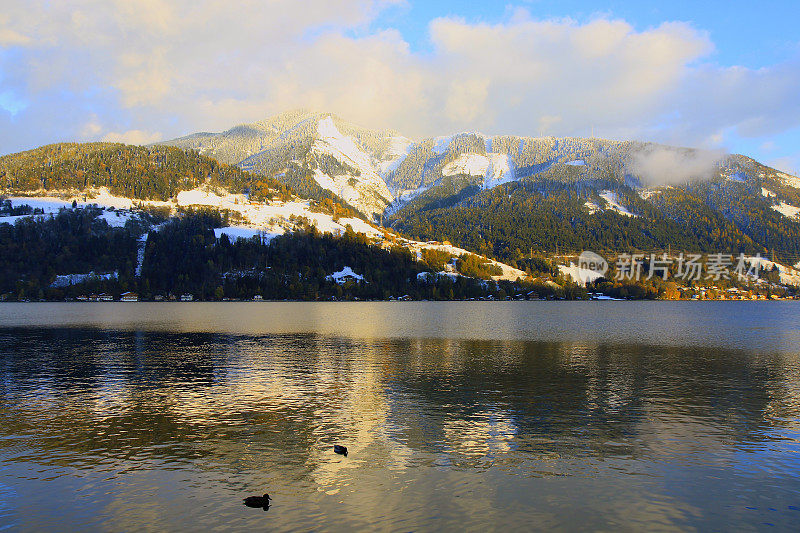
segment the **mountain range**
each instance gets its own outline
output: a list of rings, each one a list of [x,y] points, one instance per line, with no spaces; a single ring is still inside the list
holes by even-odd
[[[800,179],[743,156],[641,142],[583,138],[492,136],[471,132],[414,140],[390,130],[371,130],[347,122],[333,114],[298,110],[218,133],[197,133],[162,143],[190,150],[286,184],[303,196],[319,199],[332,196],[363,214],[370,221],[389,225],[420,239],[447,240],[510,261],[532,249],[549,252],[590,247],[602,250],[665,250],[671,246],[706,252],[735,250],[775,255],[794,264],[800,257]]]
[[[623,253],[717,253],[767,257],[772,278],[757,288],[800,285],[800,180],[747,157],[650,143],[576,138],[493,136],[472,132],[415,140],[390,130],[377,131],[353,125],[330,113],[295,111],[219,133],[198,133],[147,147],[110,143],[60,143],[0,157],[0,238],[4,243],[0,272],[6,278],[5,294],[42,294],[60,299],[58,279],[96,279],[92,272],[111,273],[105,284],[152,293],[155,287],[197,291],[205,298],[250,297],[259,290],[283,297],[336,297],[326,275],[359,264],[373,281],[391,279],[389,271],[377,264],[418,262],[413,275],[393,288],[420,297],[448,297],[450,280],[462,277],[505,283],[537,283],[536,294],[568,287],[569,263],[581,250],[592,250],[612,259]],[[667,285],[651,282],[635,289],[611,282],[601,290],[617,296],[658,297],[673,290]],[[294,244],[307,249],[291,251],[292,261],[264,278],[264,261],[279,262],[273,243],[281,235],[284,256]],[[462,285],[453,295],[499,293],[498,285]],[[341,296],[387,298],[393,294],[375,286]],[[297,268],[304,271],[288,292],[277,289]],[[315,234],[350,235],[350,241],[316,241]],[[258,286],[239,281],[251,275],[261,276]],[[340,251],[355,242],[348,264]],[[234,249],[240,254],[238,261],[224,259]],[[182,264],[169,252],[182,249]],[[319,245],[318,259],[307,251]]]

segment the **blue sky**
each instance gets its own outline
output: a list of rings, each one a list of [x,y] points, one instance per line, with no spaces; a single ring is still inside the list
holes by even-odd
[[[427,25],[429,21],[439,17],[456,16],[474,22],[500,23],[516,7],[526,8],[534,17],[544,19],[571,18],[581,21],[589,21],[600,17],[624,19],[640,30],[659,25],[665,21],[683,21],[708,32],[716,47],[713,58],[723,64],[760,68],[796,55],[800,47],[799,4],[790,0],[755,2],[751,0],[707,1],[702,2],[682,0],[655,2],[625,1],[612,1],[602,2],[579,0],[505,2],[467,2],[451,0],[424,2],[411,2],[385,10],[373,25],[380,27],[393,27],[399,29],[415,49],[422,50],[429,48]]]
[[[800,5],[797,1],[659,2],[591,2],[578,0],[499,2],[364,0],[225,2],[198,0],[142,0],[138,2],[6,0],[0,19],[0,153],[9,153],[52,142],[103,140],[145,143],[202,130],[214,132],[300,106],[330,111],[368,127],[393,128],[412,138],[474,129],[490,134],[581,136],[590,133],[609,138],[646,140],[740,152],[797,174],[800,169]]]

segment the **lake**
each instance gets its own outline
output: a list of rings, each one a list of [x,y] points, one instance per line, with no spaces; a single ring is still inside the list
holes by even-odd
[[[481,530],[798,530],[800,526],[800,302],[422,302],[294,303],[59,303],[0,304],[0,530],[25,531],[55,530],[130,531],[265,529],[284,531],[326,530],[444,531]],[[274,500],[267,511],[243,506],[242,498],[268,492]],[[348,446],[347,457],[333,453],[333,443]]]

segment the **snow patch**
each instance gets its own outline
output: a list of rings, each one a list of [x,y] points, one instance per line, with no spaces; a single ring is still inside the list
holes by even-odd
[[[136,216],[128,210],[134,207],[134,203],[131,199],[119,197],[110,194],[107,188],[103,187],[96,192],[94,198],[87,195],[87,199],[78,201],[78,197],[66,199],[46,196],[38,197],[8,197],[13,206],[29,206],[34,209],[41,209],[45,215],[55,215],[62,209],[71,209],[74,200],[78,208],[82,208],[95,205],[103,209],[98,218],[105,220],[110,227],[124,227],[127,221]],[[11,217],[0,217],[0,223],[8,223],[13,224],[17,220],[37,215],[20,215]],[[165,202],[152,202],[142,201],[141,204],[165,204]],[[109,207],[115,210],[109,211]]]
[[[595,203],[589,200],[587,200],[584,204],[584,206],[588,208],[589,212],[589,214],[594,214],[603,210],[602,209],[601,207]]]
[[[482,177],[485,176],[490,165],[490,159],[483,155],[471,153],[460,154],[457,159],[443,167],[441,172],[445,176],[451,176],[459,174],[463,174]]]
[[[222,204],[224,198],[211,191],[198,188],[179,192],[177,196],[177,204],[180,206],[187,206],[198,205],[218,207]]]
[[[788,185],[795,188],[800,188],[800,178],[784,173],[779,173],[778,176]]]
[[[23,219],[30,218],[39,217],[41,218],[47,215],[18,215],[16,216],[10,216],[0,217],[0,224],[4,224],[15,225],[16,221]]]
[[[659,188],[646,188],[638,191],[640,197],[645,200],[649,200],[653,196],[662,192]]]
[[[338,235],[342,234],[349,223],[355,232],[363,233],[371,237],[382,237],[382,232],[373,226],[358,218],[344,218],[334,221],[331,215],[312,211],[308,201],[275,202],[266,204],[251,202],[243,195],[230,194],[222,196],[206,191],[195,189],[190,191],[184,191],[178,195],[178,205],[206,205],[238,213],[246,223],[236,226],[242,228],[250,228],[268,233],[282,234],[293,229],[293,223],[290,219],[305,218],[321,232],[326,232]]]
[[[516,180],[515,173],[515,166],[510,156],[506,154],[496,153],[490,153],[489,165],[484,182],[484,188],[489,189],[501,184]]]
[[[441,251],[448,253],[453,257],[459,257],[465,254],[476,255],[466,250],[449,244],[434,242],[435,241],[427,242],[414,241],[406,239],[398,239],[399,243],[409,249],[412,253],[416,253],[418,260],[421,260],[421,250],[426,249]],[[483,257],[487,263],[498,266],[502,270],[502,274],[497,276],[493,276],[492,279],[499,280],[515,281],[519,278],[524,279],[527,277],[527,273],[503,263]]]
[[[775,193],[770,191],[763,187],[761,189],[761,195],[768,198],[771,197],[776,197],[776,195]]]
[[[404,205],[418,196],[430,188],[431,187],[423,186],[416,189],[397,190],[395,193],[395,199],[387,208],[384,213],[387,216],[391,216],[401,209]]]
[[[148,239],[149,233],[145,233],[138,239],[137,246],[137,262],[135,270],[135,276],[137,277],[141,276],[141,273],[143,265],[146,245]]]
[[[389,154],[389,159],[380,162],[379,167],[380,176],[385,176],[398,169],[402,163],[410,153],[414,145],[413,141],[405,137],[393,137],[390,139]]]
[[[444,166],[441,173],[445,176],[450,176],[462,174],[479,177],[484,177],[483,188],[489,189],[501,184],[515,180],[515,168],[511,157],[506,154],[496,153],[490,153],[486,156],[473,153],[460,154],[456,160]]]
[[[127,221],[132,219],[134,216],[131,212],[117,211],[103,211],[97,218],[105,220],[110,227],[124,227]]]
[[[779,205],[774,205],[770,207],[788,218],[796,218],[800,212],[800,208],[794,206],[782,201]]]
[[[332,117],[330,116],[319,121],[318,128],[320,139],[315,143],[315,147],[324,152],[328,153],[340,161],[361,171],[374,173],[374,169],[370,157],[358,147],[352,138],[341,134],[334,124]]]
[[[614,192],[609,190],[604,190],[598,195],[609,204],[609,208],[617,212],[622,215],[632,217],[637,217],[638,215],[633,214],[625,207],[619,203],[619,199],[618,194]]]
[[[570,166],[586,166],[586,164],[584,160],[580,159],[576,160],[573,160],[565,163],[565,165]]]
[[[8,200],[12,201],[12,206],[18,207],[27,205],[34,209],[41,209],[46,214],[57,214],[61,208],[71,208],[72,202],[58,198],[50,197],[9,197]],[[7,219],[11,217],[3,217]]]
[[[800,261],[793,268],[759,257],[747,256],[744,260],[753,265],[758,264],[760,269],[759,274],[759,278],[765,272],[777,269],[779,273],[779,279],[781,283],[791,285],[800,286],[800,270],[796,270],[800,265]]]

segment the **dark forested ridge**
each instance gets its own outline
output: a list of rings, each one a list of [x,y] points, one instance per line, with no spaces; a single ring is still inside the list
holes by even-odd
[[[502,273],[498,267],[475,255],[464,254],[454,259],[451,253],[440,249],[422,249],[418,258],[408,248],[385,241],[380,246],[349,228],[341,237],[319,233],[315,226],[299,221],[295,232],[265,240],[260,236],[232,241],[224,234],[218,238],[214,230],[223,224],[225,214],[212,209],[188,209],[165,221],[143,211],[127,218],[124,227],[110,227],[105,218],[110,214],[94,206],[63,209],[55,215],[36,214],[22,208],[13,224],[0,223],[0,300],[63,300],[93,293],[106,293],[117,299],[125,291],[137,292],[142,299],[171,299],[187,293],[200,300],[248,299],[339,300],[408,298],[440,300],[483,298],[586,298],[589,292],[601,292],[614,297],[635,299],[691,297],[698,291],[691,282],[680,285],[657,276],[634,280],[619,278],[613,263],[607,275],[584,288],[562,277],[556,264],[544,257],[535,255],[518,259],[514,262],[528,273],[524,280],[495,282],[489,279]],[[762,274],[769,283],[756,286],[753,282],[731,279],[714,282],[716,292],[737,286],[750,294],[790,296],[795,292],[781,285],[780,272],[774,268]],[[362,281],[354,280],[338,283],[330,275],[351,268]],[[4,201],[5,212],[16,209]]]
[[[431,253],[427,261],[419,261],[405,248],[398,246],[384,249],[371,243],[366,237],[349,229],[340,237],[319,233],[314,226],[304,226],[298,231],[263,242],[259,238],[231,240],[225,235],[217,238],[213,230],[222,224],[222,214],[213,210],[189,210],[149,230],[158,221],[143,212],[140,218],[131,218],[124,227],[110,227],[100,215],[103,210],[89,207],[61,210],[58,214],[24,217],[11,224],[0,223],[0,300],[42,299],[59,300],[92,293],[109,293],[117,298],[124,291],[138,292],[143,299],[188,293],[201,300],[250,299],[257,295],[267,299],[317,300],[344,299],[386,299],[404,296],[415,299],[460,299],[492,296],[501,298],[530,291],[531,284],[498,283],[465,276],[440,276],[431,272],[442,267],[441,259]],[[463,256],[457,266],[464,274],[485,277],[496,274],[491,267],[470,256]],[[365,279],[361,282],[350,281],[340,284],[328,277],[348,266]],[[72,284],[55,284],[59,275],[96,273]],[[568,295],[579,295],[572,286]],[[555,292],[550,288],[542,294]]]
[[[18,299],[31,298],[44,298],[47,290],[57,275],[94,272],[98,273],[115,272],[119,276],[114,286],[126,290],[134,285],[134,272],[136,260],[137,238],[142,229],[135,224],[122,228],[110,227],[107,222],[98,216],[101,210],[97,208],[65,209],[55,216],[27,217],[19,219],[13,225],[0,223],[0,294],[11,293]]]
[[[190,292],[204,299],[251,298],[258,293],[266,298],[311,300],[326,299],[384,299],[406,295],[415,298],[449,298],[487,295],[496,290],[477,279],[461,278],[453,282],[448,279],[421,281],[417,275],[430,269],[426,263],[417,261],[406,248],[396,247],[386,250],[372,245],[364,235],[348,231],[341,237],[320,233],[312,226],[298,232],[277,237],[265,245],[257,239],[230,241],[225,235],[216,240],[212,227],[217,223],[211,215],[172,220],[168,226],[149,235],[141,284],[145,293]],[[327,277],[347,266],[364,278],[364,282],[336,283]]]
[[[690,189],[666,188],[645,200],[631,187],[614,182],[572,184],[561,181],[537,181],[523,180],[484,190],[466,187],[452,193],[448,188],[437,196],[435,189],[400,211],[389,221],[394,229],[421,240],[448,240],[459,246],[514,264],[534,252],[548,254],[594,250],[600,252],[620,252],[682,250],[708,253],[717,252],[773,255],[792,264],[800,258],[800,222],[789,220],[771,208],[767,201],[751,194],[731,194],[731,188],[703,182]],[[600,203],[597,193],[599,189],[610,189],[636,216],[626,216],[611,210],[593,212],[586,207],[586,201]]]

